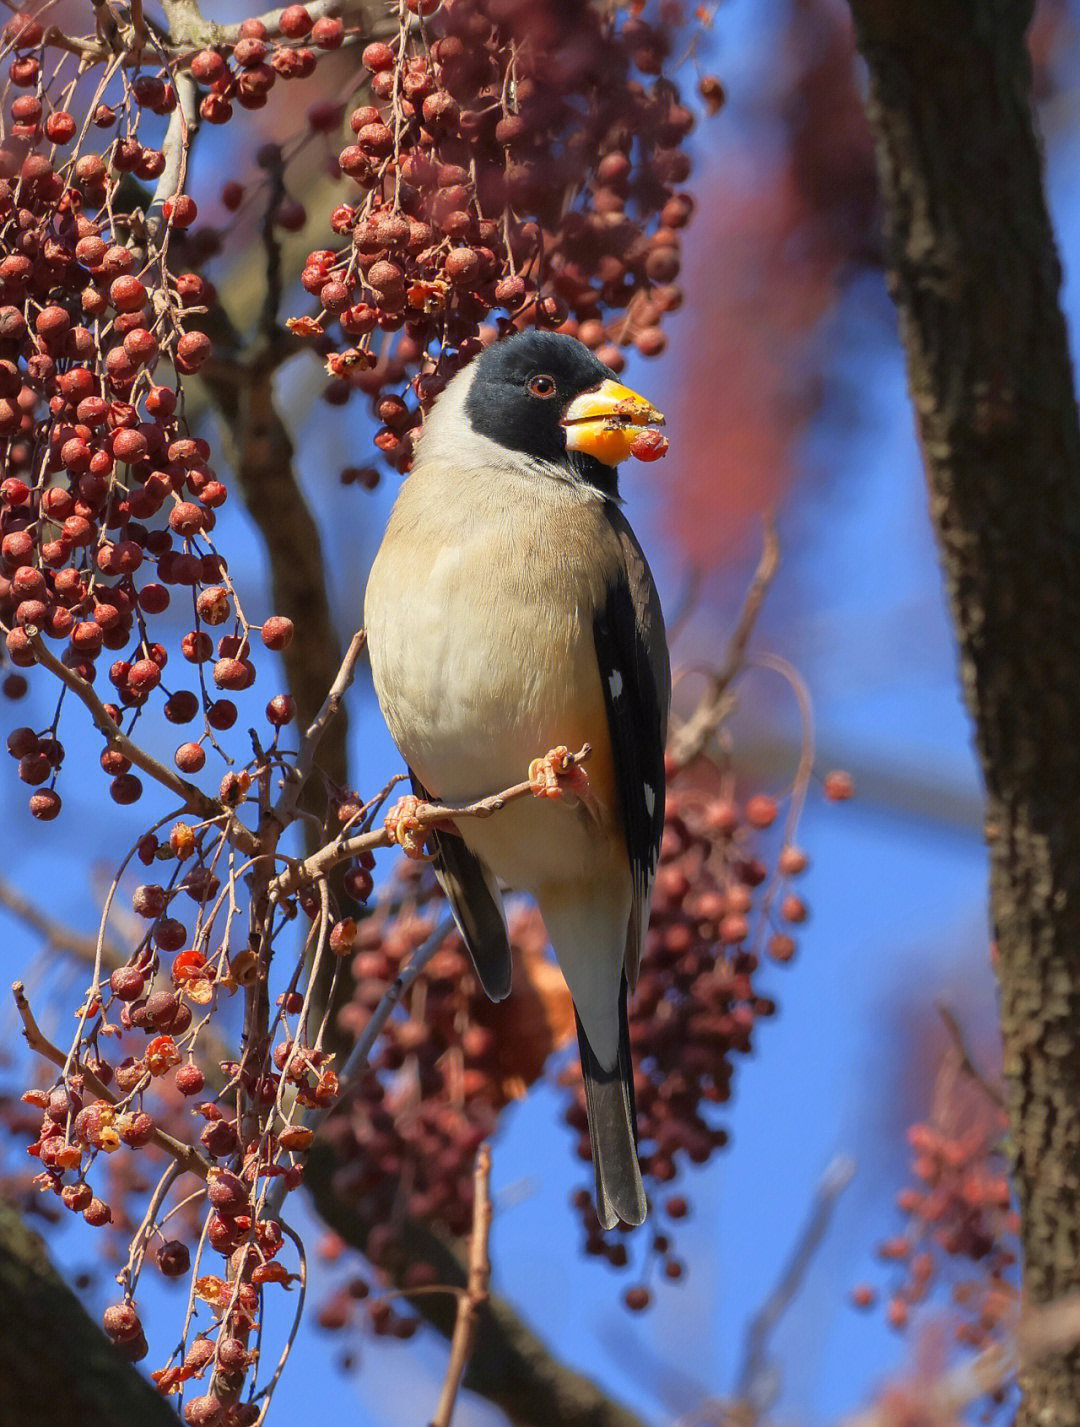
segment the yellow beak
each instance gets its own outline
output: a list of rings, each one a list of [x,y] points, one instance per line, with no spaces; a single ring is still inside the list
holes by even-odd
[[[580,451],[596,458],[606,465],[615,466],[628,456],[638,427],[664,424],[664,416],[644,398],[630,389],[610,379],[605,379],[598,388],[581,394],[569,405],[561,424],[566,428],[566,442],[568,450]]]

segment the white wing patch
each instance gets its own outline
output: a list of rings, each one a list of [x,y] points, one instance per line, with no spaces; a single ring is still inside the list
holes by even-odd
[[[651,785],[645,782],[643,788],[646,807],[649,816],[652,817],[655,809],[655,793]]]
[[[618,698],[621,694],[624,686],[622,676],[618,669],[614,669],[610,674],[608,680],[612,698]]]

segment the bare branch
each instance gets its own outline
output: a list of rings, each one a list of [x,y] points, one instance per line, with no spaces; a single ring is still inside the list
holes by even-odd
[[[339,17],[345,22],[362,23],[369,18],[368,5],[359,0],[314,0],[305,6],[312,22],[328,17]],[[257,18],[266,28],[267,36],[277,36],[281,34],[280,25],[283,9],[279,8],[264,13]],[[240,37],[239,23],[221,27],[219,37],[222,42],[233,43]]]
[[[748,1325],[742,1365],[737,1377],[736,1397],[748,1415],[747,1423],[756,1422],[769,1407],[776,1394],[777,1375],[769,1355],[769,1339],[776,1326],[797,1295],[810,1264],[826,1233],[839,1197],[852,1180],[855,1170],[854,1160],[843,1154],[831,1162],[819,1186],[805,1224],[775,1287]]]
[[[747,593],[721,669],[711,677],[709,684],[697,707],[687,720],[672,732],[669,748],[677,764],[683,766],[703,752],[728,709],[727,692],[732,681],[745,663],[746,651],[766,594],[779,566],[780,550],[773,517],[769,516],[765,523],[762,554]]]
[[[173,112],[162,144],[165,166],[159,178],[148,211],[150,236],[155,239],[166,224],[160,209],[166,201],[182,191],[190,147],[199,122],[196,86],[189,72],[179,70],[175,77],[177,104]]]
[[[384,823],[382,827],[328,844],[304,861],[293,863],[270,884],[271,899],[278,901],[326,874],[331,868],[363,852],[391,846],[397,841]],[[503,791],[464,805],[446,805],[418,802],[409,822],[419,831],[464,818],[487,818],[498,812],[509,803],[535,793],[534,783],[527,779]],[[585,762],[591,754],[591,746],[587,743],[575,754],[566,754],[563,771],[568,772]]]
[[[61,1069],[66,1068],[68,1057],[46,1037],[37,1024],[26,997],[24,984],[17,980],[12,987],[16,1008],[22,1022],[24,1036],[30,1049]],[[151,1136],[152,1142],[175,1160],[181,1169],[195,1174],[206,1180],[210,1166],[195,1149],[154,1126]],[[85,1084],[99,1100],[115,1105],[119,1103],[116,1095],[91,1071],[81,1063],[77,1069]]]
[[[468,1277],[466,1291],[460,1294],[447,1371],[431,1427],[449,1427],[461,1379],[474,1342],[479,1311],[487,1299],[490,1278],[489,1240],[492,1215],[490,1187],[491,1153],[489,1144],[485,1143],[479,1147],[475,1163],[473,1219],[470,1239]]]
[[[79,961],[95,964],[97,950],[97,936],[79,932],[49,915],[27,898],[5,878],[0,877],[0,904],[43,938],[48,949],[67,954]],[[103,947],[103,960],[114,969],[125,962],[126,956],[118,946],[110,944]]]

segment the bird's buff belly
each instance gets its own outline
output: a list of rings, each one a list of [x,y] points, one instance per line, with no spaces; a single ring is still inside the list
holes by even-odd
[[[600,687],[591,628],[547,629],[555,647],[540,651],[522,629],[492,628],[483,611],[474,611],[467,639],[438,600],[423,600],[410,611],[408,654],[389,658],[376,629],[370,630],[372,667],[378,694],[394,741],[432,798],[460,806],[525,781],[531,761],[559,744],[576,750],[588,741],[594,751],[587,767],[602,816],[607,815],[612,783],[606,709]],[[507,885],[534,892],[546,882],[561,882],[596,871],[598,833],[591,815],[571,798],[557,801],[527,797],[508,805],[488,819],[461,818],[458,829],[468,844]],[[542,621],[524,621],[533,632]]]

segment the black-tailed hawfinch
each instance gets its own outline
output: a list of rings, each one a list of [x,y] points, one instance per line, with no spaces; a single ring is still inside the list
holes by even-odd
[[[364,611],[375,689],[392,736],[409,766],[418,796],[457,806],[523,782],[534,759],[557,746],[592,745],[586,796],[520,798],[488,819],[460,818],[457,833],[437,832],[435,866],[482,984],[496,1001],[511,990],[511,961],[500,884],[533,895],[576,1006],[600,1222],[640,1224],[647,1209],[638,1161],[626,999],[639,965],[664,817],[664,748],[670,688],[669,660],[660,605],[648,564],[620,507],[616,468],[643,427],[663,420],[649,403],[623,386],[581,342],[565,336],[531,330],[491,346],[453,378],[432,408],[370,575]]]

